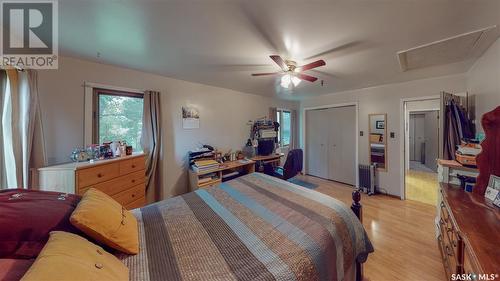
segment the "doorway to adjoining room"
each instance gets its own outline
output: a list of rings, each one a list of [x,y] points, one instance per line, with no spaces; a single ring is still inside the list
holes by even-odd
[[[405,111],[405,187],[405,198],[408,200],[413,200],[433,205],[437,204],[438,191],[437,170],[437,163],[440,133],[439,126],[439,99],[409,101],[404,103]]]

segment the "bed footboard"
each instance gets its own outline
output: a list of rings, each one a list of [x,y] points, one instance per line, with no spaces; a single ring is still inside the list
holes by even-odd
[[[351,208],[355,215],[357,216],[361,223],[362,223],[362,206],[360,203],[361,198],[361,194],[358,190],[354,190],[352,193],[353,204],[352,202]],[[355,275],[356,281],[362,281],[363,279],[363,266],[360,262],[356,261],[356,270]]]

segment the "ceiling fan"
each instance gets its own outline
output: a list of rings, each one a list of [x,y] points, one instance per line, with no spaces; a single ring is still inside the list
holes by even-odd
[[[311,82],[315,82],[318,78],[302,73],[304,71],[316,68],[322,66],[326,65],[325,60],[318,60],[314,62],[301,66],[297,66],[296,62],[291,60],[285,60],[278,55],[271,55],[270,57],[283,71],[268,73],[255,73],[251,76],[262,76],[284,74],[281,78],[281,86],[285,88],[289,88],[292,84],[295,88],[303,80]]]

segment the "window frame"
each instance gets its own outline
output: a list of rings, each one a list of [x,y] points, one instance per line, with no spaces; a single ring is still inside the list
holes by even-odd
[[[100,88],[93,88],[92,97],[92,142],[95,144],[99,144],[99,126],[100,120],[99,111],[100,107],[99,98],[100,95],[116,96],[123,97],[140,98],[144,100],[144,94],[142,93],[131,92],[115,90]]]
[[[276,114],[277,121],[280,125],[278,135],[278,142],[280,147],[285,148],[289,147],[290,145],[290,141],[288,144],[284,145],[282,144],[283,128],[283,113],[285,112],[289,114],[290,114],[290,126],[289,130],[290,132],[290,136],[291,138],[291,134],[292,126],[293,126],[291,122],[291,114],[292,114],[291,110],[287,109],[276,109],[277,115]]]

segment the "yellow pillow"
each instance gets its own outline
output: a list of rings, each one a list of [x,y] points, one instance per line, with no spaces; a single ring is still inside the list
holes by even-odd
[[[103,280],[129,280],[129,269],[119,260],[114,256],[106,252],[102,248],[75,234],[58,231],[54,231],[50,233],[50,238],[35,261],[23,277],[21,281],[37,281],[70,280],[74,281]]]
[[[113,248],[128,254],[136,254],[139,252],[138,229],[137,221],[134,215],[128,211],[117,202],[106,194],[94,188],[90,188],[83,196],[70,218],[70,222],[76,227],[94,239]]]

